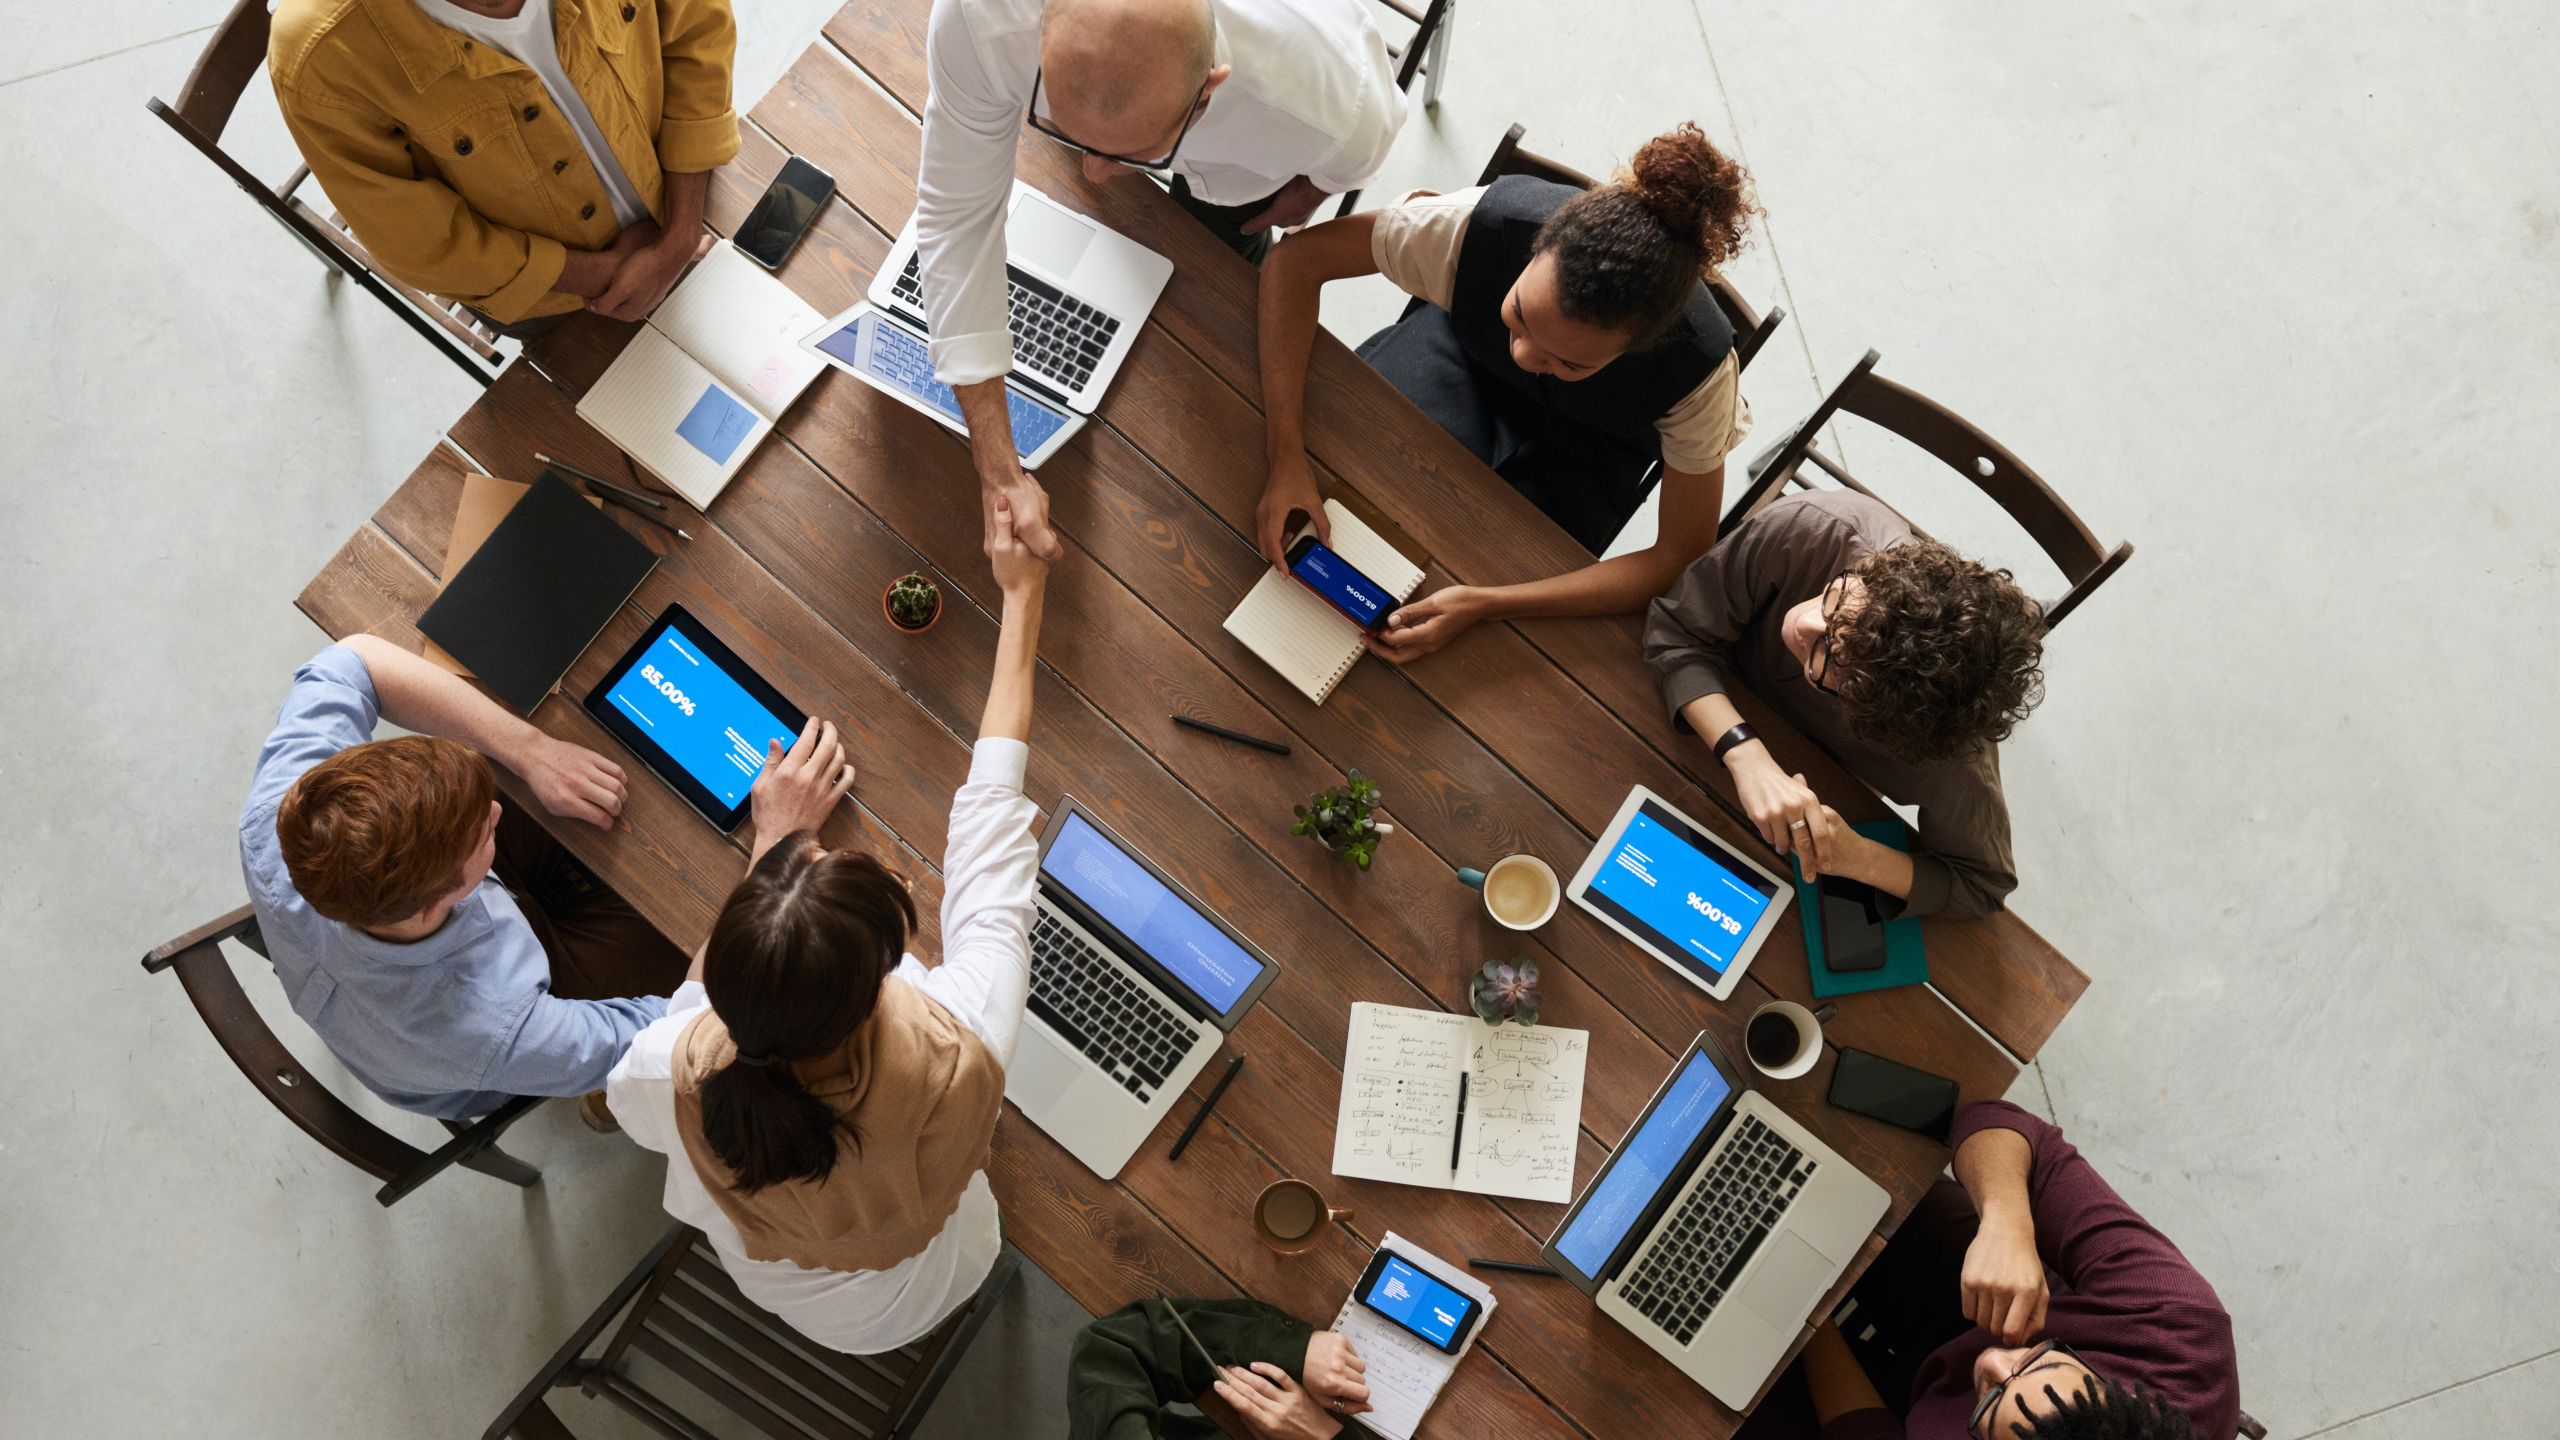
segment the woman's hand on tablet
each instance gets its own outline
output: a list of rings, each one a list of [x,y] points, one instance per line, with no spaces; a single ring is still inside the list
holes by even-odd
[[[545,809],[556,816],[584,821],[609,830],[625,805],[625,775],[617,764],[586,748],[536,732],[521,754],[511,759],[510,766],[525,780]]]
[[[834,724],[811,717],[787,752],[778,742],[769,742],[766,764],[749,791],[756,838],[751,864],[781,838],[800,831],[817,832],[833,809],[852,789],[857,771],[847,758]]]

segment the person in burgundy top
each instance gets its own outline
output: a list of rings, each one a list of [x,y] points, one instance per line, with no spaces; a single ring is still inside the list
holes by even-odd
[[[1977,1102],[1960,1112],[1951,1136],[1956,1177],[1928,1193],[1853,1293],[1858,1303],[1846,1312],[1857,1342],[1826,1321],[1802,1352],[1802,1378],[1823,1440],[2232,1440],[2241,1414],[2231,1321],[2212,1289],[2171,1242],[2134,1212],[2054,1126],[2007,1102]],[[1744,1434],[1781,1433],[1760,1423],[1791,1407],[1764,1405]],[[1908,1396],[1898,1416],[1882,1397],[1880,1384]]]

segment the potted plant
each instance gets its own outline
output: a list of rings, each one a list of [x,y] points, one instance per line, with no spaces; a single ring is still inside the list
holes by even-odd
[[[1290,832],[1294,836],[1314,836],[1331,851],[1365,871],[1370,865],[1379,839],[1393,832],[1393,826],[1375,819],[1373,813],[1383,802],[1376,783],[1355,769],[1348,772],[1346,783],[1315,793],[1307,804],[1294,806],[1295,821]]]
[[[909,573],[891,582],[884,591],[882,599],[884,614],[894,626],[907,633],[924,633],[938,621],[941,605],[940,593],[935,583],[921,572]]]
[[[1487,960],[1472,979],[1469,998],[1476,1015],[1490,1025],[1509,1020],[1528,1027],[1537,1024],[1539,1009],[1539,965],[1525,958],[1515,957],[1509,960]]]

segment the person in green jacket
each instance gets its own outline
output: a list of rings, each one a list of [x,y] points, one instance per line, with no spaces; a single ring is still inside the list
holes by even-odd
[[[1214,1440],[1224,1433],[1206,1417],[1166,1414],[1169,1405],[1192,1402],[1213,1389],[1259,1440],[1331,1440],[1334,1436],[1365,1437],[1369,1433],[1350,1418],[1368,1410],[1364,1363],[1344,1336],[1317,1330],[1272,1306],[1254,1300],[1178,1300],[1181,1320],[1220,1363],[1216,1369],[1190,1342],[1163,1299],[1138,1302],[1093,1322],[1078,1335],[1069,1357],[1069,1432],[1073,1440]]]

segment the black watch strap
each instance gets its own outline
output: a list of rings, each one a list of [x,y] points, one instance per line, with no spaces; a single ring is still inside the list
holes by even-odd
[[[1713,743],[1712,756],[1721,763],[1729,751],[1740,745],[1759,738],[1748,723],[1737,723]]]

